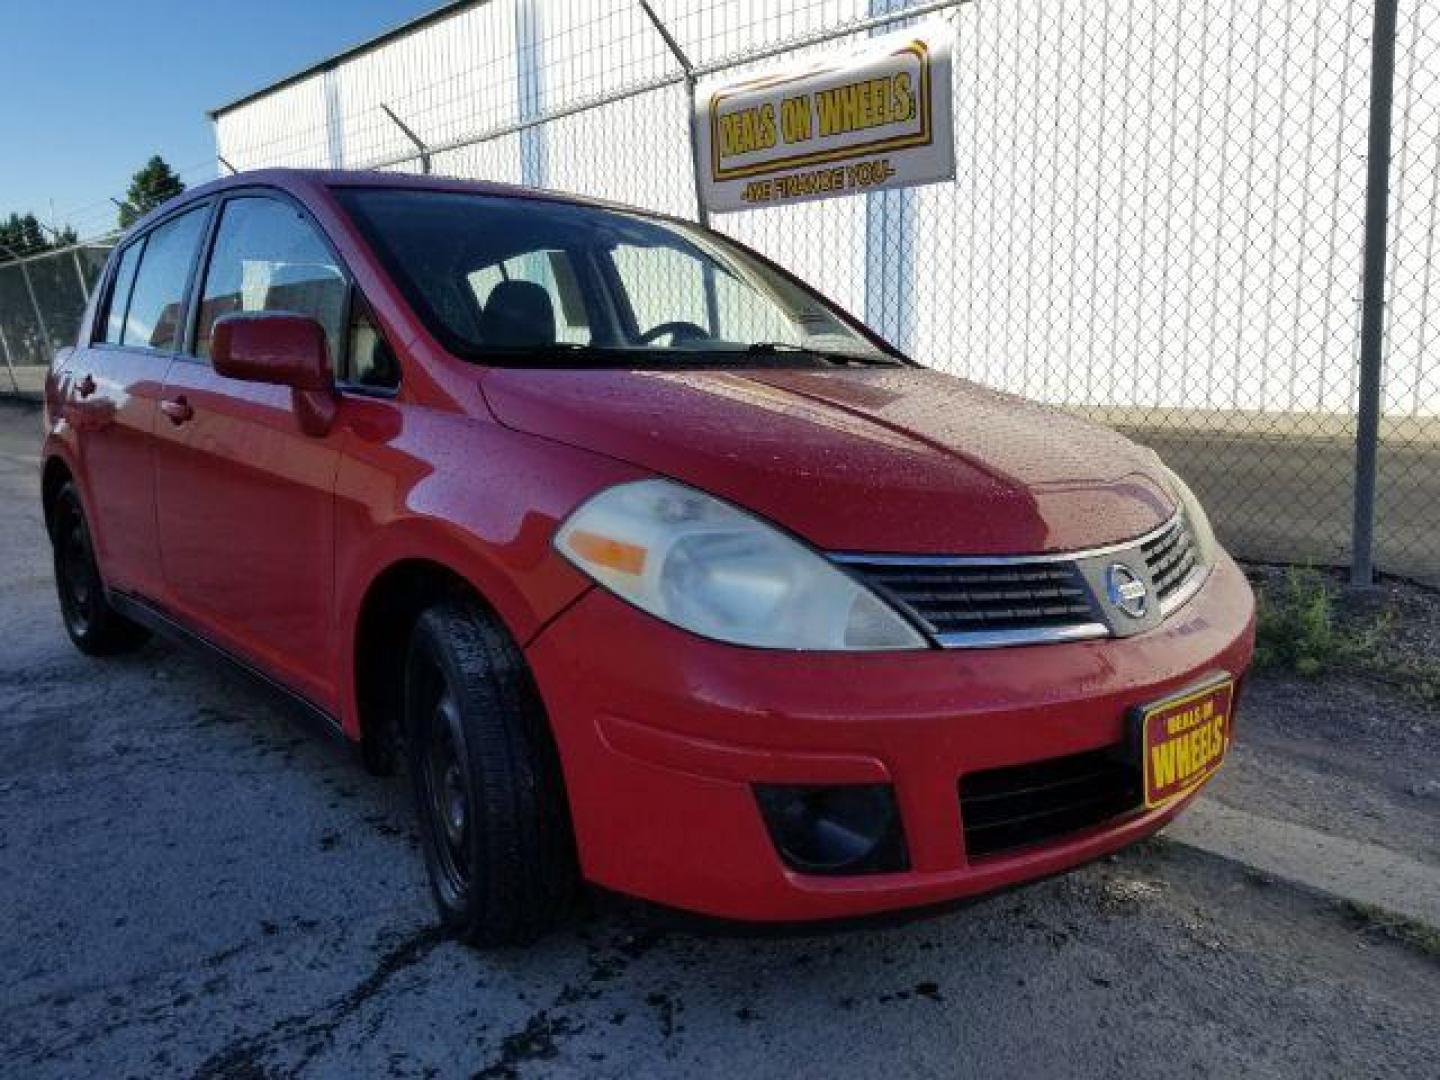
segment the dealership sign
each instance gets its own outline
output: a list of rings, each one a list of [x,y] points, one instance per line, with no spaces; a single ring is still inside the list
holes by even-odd
[[[712,212],[733,211],[952,179],[955,172],[951,102],[952,27],[940,21],[865,41],[860,47],[727,84],[703,87],[695,99],[697,170],[704,205]]]

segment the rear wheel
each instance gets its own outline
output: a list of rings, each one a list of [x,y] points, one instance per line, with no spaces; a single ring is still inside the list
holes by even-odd
[[[506,633],[475,603],[452,598],[427,609],[417,620],[408,653],[405,686],[405,743],[432,890],[444,925],[476,945],[501,945],[532,941],[557,921],[573,896],[577,877],[573,842],[559,763],[542,706],[522,656]]]
[[[92,655],[109,655],[134,649],[145,642],[149,635],[145,629],[116,612],[108,600],[95,558],[89,530],[78,494],[72,482],[66,482],[57,493],[51,508],[50,525],[56,583],[64,626],[70,639],[82,652]]]

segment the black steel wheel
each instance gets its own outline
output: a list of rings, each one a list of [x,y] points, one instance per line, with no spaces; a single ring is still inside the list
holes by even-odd
[[[432,892],[444,925],[475,945],[504,945],[531,941],[557,922],[574,893],[577,873],[563,780],[544,710],[522,657],[508,636],[479,605],[464,599],[442,601],[420,615],[412,635],[405,679],[405,744]]]
[[[62,618],[68,636],[81,651],[91,655],[108,655],[136,648],[149,637],[146,630],[118,613],[110,605],[98,567],[83,508],[73,483],[66,482],[58,491],[51,507],[49,524],[54,562],[54,570]]]

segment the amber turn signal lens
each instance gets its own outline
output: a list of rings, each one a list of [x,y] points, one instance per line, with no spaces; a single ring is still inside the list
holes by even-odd
[[[643,572],[646,555],[645,548],[583,530],[577,530],[568,537],[571,548],[576,554],[593,563],[619,572],[637,576]]]

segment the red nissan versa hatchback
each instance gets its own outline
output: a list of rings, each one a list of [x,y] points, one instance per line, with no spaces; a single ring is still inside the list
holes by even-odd
[[[369,768],[411,775],[433,889],[444,923],[474,942],[523,941],[553,922],[581,879],[666,905],[739,920],[804,921],[930,904],[1061,871],[1155,832],[1215,770],[1230,740],[1236,689],[1252,653],[1252,595],[1188,488],[1151,453],[1107,430],[916,365],[808,287],[749,249],[687,222],[546,192],[391,175],[274,171],[235,176],[188,193],[141,221],[113,254],[74,346],[58,354],[46,393],[43,495],[65,628],[83,652],[115,653],[157,628],[193,639],[282,689],[360,746]]]

